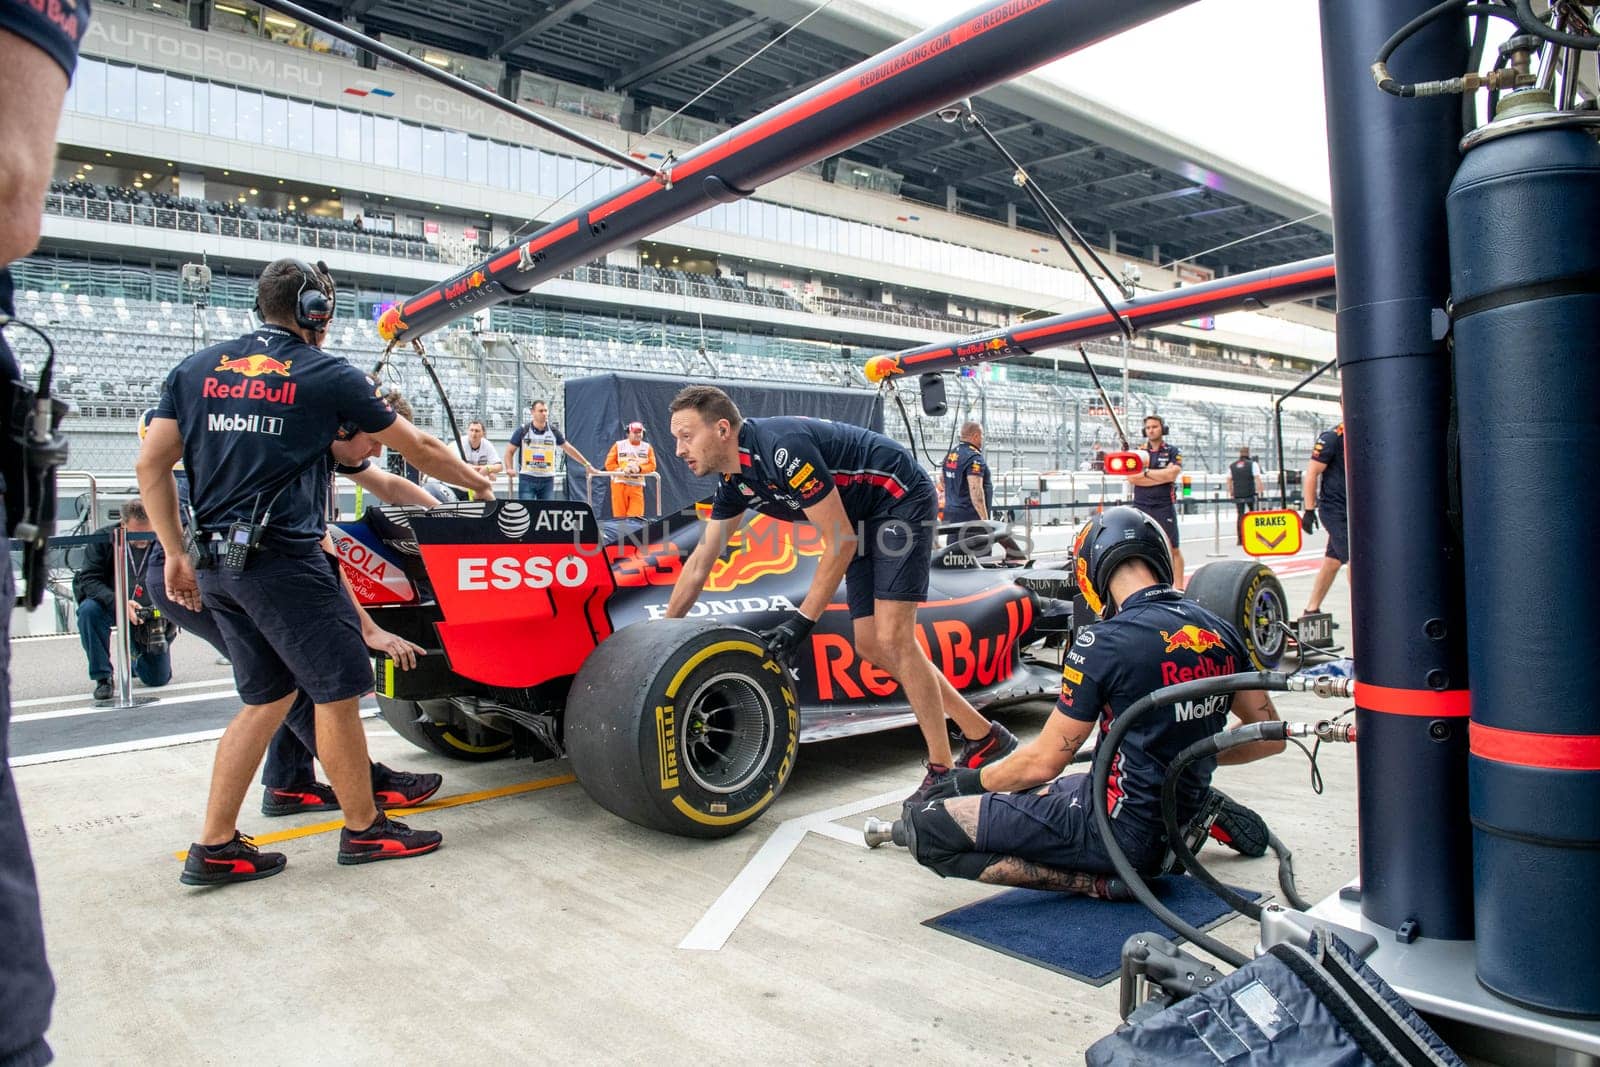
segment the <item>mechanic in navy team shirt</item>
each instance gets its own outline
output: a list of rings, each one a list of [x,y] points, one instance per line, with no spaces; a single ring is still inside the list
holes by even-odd
[[[1306,533],[1314,532],[1319,524],[1327,530],[1325,557],[1314,579],[1311,593],[1304,614],[1320,612],[1324,600],[1341,566],[1350,563],[1344,453],[1344,427],[1342,422],[1335,427],[1322,433],[1314,444],[1303,478],[1303,527]]]
[[[315,707],[311,698],[301,689],[269,744],[261,778],[263,786],[262,815],[273,817],[334,809],[338,804],[331,788],[315,779],[314,761],[316,754]],[[327,516],[332,519],[333,474],[344,475],[385,502],[432,508],[437,502],[425,489],[398,475],[375,467],[371,458],[383,452],[380,442],[346,423],[329,449],[325,467]],[[221,655],[228,655],[224,637],[207,611],[191,611],[167,598],[164,577],[164,555],[158,542],[151,551],[145,581],[152,598],[168,618],[213,646]],[[371,777],[375,804],[381,809],[412,806],[424,802],[442,786],[442,775],[400,771],[372,762]],[[363,641],[369,649],[387,654],[402,670],[411,670],[424,649],[377,626],[368,612],[356,604]]]
[[[92,12],[89,0],[46,4],[19,0],[0,0],[0,165],[0,316],[14,314],[12,277],[4,266],[32,251],[38,242],[43,203],[54,163],[54,147],[63,101]],[[33,1067],[50,1062],[52,1054],[45,1040],[55,988],[46,959],[35,877],[26,833],[7,756],[10,717],[9,624],[16,599],[9,536],[23,515],[25,462],[8,424],[0,434],[0,457],[5,505],[0,511],[0,557],[8,562],[0,570],[0,637],[0,1062],[9,1067]],[[0,336],[0,416],[11,411],[12,384],[21,382],[21,372],[2,334]]]
[[[974,420],[961,425],[960,441],[955,450],[948,453],[942,468],[942,485],[945,503],[943,517],[945,523],[989,522],[992,518],[993,490],[991,469],[982,451],[984,440],[983,426]],[[1009,533],[998,539],[1007,561],[1016,562],[1026,559],[1026,554]],[[953,544],[962,537],[958,531],[947,535],[947,544]]]
[[[1153,690],[1181,682],[1254,669],[1235,628],[1172,588],[1171,552],[1159,525],[1138,510],[1125,506],[1108,509],[1081,528],[1074,545],[1079,591],[1103,621],[1085,628],[1068,649],[1058,704],[1040,736],[995,765],[956,772],[934,800],[907,804],[897,834],[921,863],[943,876],[1112,898],[1127,898],[1092,821],[1090,775],[1059,776],[1096,727],[1102,740],[1116,716]],[[1159,804],[1168,765],[1187,746],[1224,729],[1230,710],[1245,723],[1278,717],[1265,691],[1249,690],[1176,704],[1149,712],[1125,735],[1108,784],[1108,807],[1116,839],[1141,874],[1156,874],[1168,849]],[[1226,750],[1213,761],[1198,761],[1187,767],[1178,787],[1178,822],[1188,823],[1205,799],[1214,765],[1249,762],[1283,750],[1283,741],[1266,741]]]
[[[1010,732],[980,715],[935,667],[916,638],[917,604],[926,600],[937,504],[932,481],[903,446],[882,434],[846,424],[798,417],[743,418],[731,398],[718,388],[703,385],[683,388],[669,406],[676,453],[696,476],[721,475],[706,531],[684,565],[670,597],[665,617],[682,618],[693,605],[748,508],[786,522],[810,522],[818,531],[823,548],[809,591],[797,611],[764,635],[775,660],[792,662],[844,579],[857,652],[892,675],[901,684],[928,746],[928,774],[914,797],[953,775],[953,767],[976,767],[1000,758],[1017,746]],[[945,717],[954,721],[966,739],[959,757],[953,757]]]
[[[1133,506],[1156,520],[1169,539],[1173,561],[1172,585],[1180,590],[1184,584],[1184,561],[1180,548],[1179,528],[1175,504],[1175,484],[1181,476],[1182,455],[1180,450],[1165,440],[1167,427],[1161,415],[1149,415],[1144,419],[1143,428],[1145,436],[1145,471],[1126,476],[1133,493]]]
[[[347,361],[321,351],[337,298],[326,268],[284,258],[267,265],[258,282],[257,307],[264,325],[236,339],[199,351],[170,372],[137,463],[141,491],[165,554],[164,581],[168,599],[195,612],[205,607],[223,634],[244,706],[219,742],[202,834],[190,849],[180,879],[187,884],[210,885],[270,876],[283,869],[284,855],[261,852],[235,827],[241,802],[269,741],[300,689],[314,700],[319,753],[344,815],[338,860],[348,864],[419,855],[438,848],[442,835],[385,818],[374,805],[365,735],[358,713],[359,698],[372,688],[371,667],[353,604],[341,584],[335,561],[323,551],[327,450],[342,424],[350,424],[403,454],[425,472],[492,496],[490,481],[378,400],[372,380]],[[171,466],[181,456],[190,479],[198,574],[185,545]]]

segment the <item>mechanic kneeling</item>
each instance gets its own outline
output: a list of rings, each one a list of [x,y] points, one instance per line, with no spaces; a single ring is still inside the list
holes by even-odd
[[[1098,723],[1102,739],[1116,716],[1149,692],[1178,682],[1251,670],[1251,663],[1235,628],[1172,588],[1173,565],[1168,542],[1155,520],[1132,507],[1115,507],[1087,522],[1074,541],[1079,590],[1102,621],[1082,631],[1068,651],[1058,705],[1040,735],[1004,759],[978,769],[956,771],[938,800],[907,803],[899,832],[919,862],[940,874],[998,884],[1080,893],[1110,899],[1129,899],[1093,824],[1090,775],[1059,776]],[[1161,791],[1170,761],[1188,745],[1225,728],[1230,708],[1244,723],[1278,718],[1265,691],[1250,690],[1172,705],[1169,714],[1153,711],[1128,733],[1112,768],[1107,797],[1114,832],[1132,864],[1143,874],[1157,874],[1168,849],[1160,812]],[[1283,741],[1242,746],[1188,766],[1179,787],[1178,823],[1188,823],[1205,799],[1215,762],[1244,763],[1282,751]]]

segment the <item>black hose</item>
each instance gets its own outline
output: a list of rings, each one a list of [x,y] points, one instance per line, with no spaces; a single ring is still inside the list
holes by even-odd
[[[1515,22],[1523,32],[1537,36],[1546,41],[1565,47],[1591,51],[1600,50],[1600,37],[1574,34],[1559,30],[1545,24],[1533,10],[1531,0],[1514,0]]]
[[[1175,701],[1250,690],[1285,690],[1288,676],[1280,672],[1248,672],[1183,683],[1158,689],[1137,700],[1114,719],[1108,731],[1096,747],[1091,798],[1095,825],[1114,868],[1138,900],[1158,918],[1179,934],[1234,967],[1242,967],[1250,961],[1247,957],[1198,930],[1164,906],[1154,895],[1128,859],[1114,834],[1106,798],[1112,760],[1124,737],[1134,723],[1159,705]]]
[[[1381,69],[1381,75],[1377,80],[1378,88],[1394,96],[1411,97],[1416,95],[1416,84],[1400,82],[1387,74],[1386,64],[1398,47],[1424,27],[1438,18],[1457,11],[1471,15],[1500,18],[1520,27],[1522,23],[1513,12],[1502,4],[1480,0],[1445,0],[1405,23],[1382,45],[1373,63],[1373,67]]]
[[[1488,19],[1480,17],[1476,20],[1468,56],[1467,70],[1476,71],[1481,65],[1487,42]],[[1471,133],[1477,127],[1477,113],[1475,94],[1463,93],[1461,103],[1463,133]]]
[[[1278,875],[1279,885],[1286,901],[1295,909],[1304,912],[1311,908],[1311,903],[1298,894],[1292,861],[1293,854],[1269,828],[1268,833],[1268,844],[1278,859]]]
[[[1218,880],[1200,862],[1188,845],[1177,817],[1177,788],[1183,772],[1191,763],[1214,756],[1223,750],[1260,741],[1280,741],[1287,738],[1288,724],[1278,720],[1247,724],[1229,731],[1204,738],[1185,748],[1169,764],[1162,791],[1162,817],[1170,845],[1185,870],[1237,911],[1258,922],[1261,918],[1261,908],[1259,904]]]

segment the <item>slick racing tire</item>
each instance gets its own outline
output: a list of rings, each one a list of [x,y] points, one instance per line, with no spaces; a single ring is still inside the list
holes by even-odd
[[[470,737],[466,731],[450,721],[448,700],[408,701],[376,695],[378,706],[385,720],[400,736],[422,749],[464,762],[488,762],[512,755],[512,737],[489,730],[480,730],[484,737]]]
[[[1288,622],[1287,601],[1280,582],[1268,567],[1256,561],[1229,560],[1205,565],[1194,572],[1187,582],[1185,596],[1230,622],[1239,631],[1255,670],[1269,670],[1275,668],[1284,655],[1288,639],[1280,625]]]
[[[600,806],[638,825],[686,837],[715,838],[731,835],[759,817],[783,789],[794,766],[799,737],[799,711],[790,675],[769,657],[762,642],[749,631],[708,620],[662,620],[629,625],[602,642],[580,669],[569,692],[564,735],[573,770],[583,788]]]

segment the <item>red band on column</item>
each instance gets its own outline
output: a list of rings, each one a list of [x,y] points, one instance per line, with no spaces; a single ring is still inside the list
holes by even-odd
[[[1492,761],[1544,769],[1600,771],[1600,736],[1539,733],[1505,729],[1472,723],[1469,730],[1469,746],[1472,754]]]
[[[1357,681],[1354,688],[1354,698],[1359,708],[1383,713],[1433,718],[1469,717],[1470,713],[1469,690],[1434,691],[1385,687]]]

